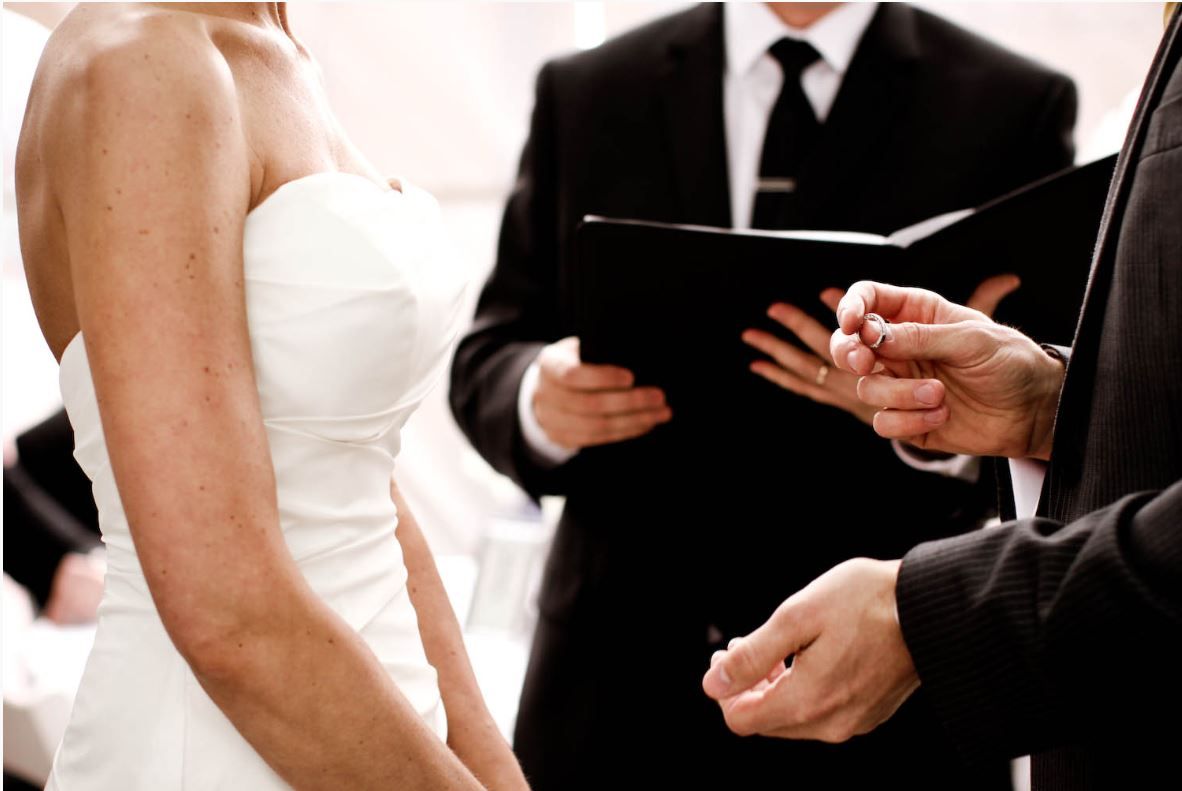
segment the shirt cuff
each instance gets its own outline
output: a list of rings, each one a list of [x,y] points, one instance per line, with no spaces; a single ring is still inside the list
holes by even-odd
[[[908,446],[898,440],[892,440],[892,446],[900,460],[912,468],[919,470],[973,483],[979,478],[979,461],[978,457],[967,455],[955,455],[937,458],[924,458],[909,450]]]
[[[533,407],[533,398],[537,389],[540,370],[536,359],[526,370],[521,381],[518,398],[518,418],[524,442],[537,462],[549,467],[556,467],[568,461],[577,454],[577,450],[564,447],[552,441],[538,422]]]

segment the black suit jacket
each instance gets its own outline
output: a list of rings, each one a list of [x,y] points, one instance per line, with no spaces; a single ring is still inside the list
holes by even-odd
[[[4,470],[3,492],[4,534],[4,571],[27,588],[39,603],[44,605],[52,588],[52,581],[62,557],[69,552],[87,553],[100,546],[98,519],[90,482],[73,457],[74,433],[64,410],[60,411],[17,437],[18,460],[13,466]]]
[[[762,751],[775,766],[791,765],[798,778],[822,772],[840,785],[862,782],[856,771],[910,772],[915,755],[936,768],[939,736],[915,706],[888,730],[847,748],[743,742],[726,734],[719,715],[699,692],[700,677],[718,640],[754,629],[779,602],[832,564],[855,555],[899,556],[916,542],[969,529],[978,515],[965,510],[969,485],[908,469],[885,443],[850,416],[767,387],[768,408],[784,418],[765,432],[774,461],[727,457],[721,451],[732,416],[719,415],[720,436],[685,438],[663,433],[612,448],[586,451],[557,469],[538,464],[522,439],[516,406],[521,376],[543,345],[573,333],[567,273],[575,227],[585,214],[728,226],[730,217],[722,96],[724,57],[721,7],[701,6],[652,23],[590,51],[546,64],[539,76],[530,137],[503,223],[496,266],[482,294],[472,330],[456,351],[450,401],[460,426],[483,456],[532,495],[566,494],[567,504],[544,575],[537,635],[517,723],[516,748],[537,789],[593,785],[588,772],[611,770],[633,744],[666,780],[682,769],[694,777],[729,760],[727,750]],[[1071,163],[1075,94],[1070,81],[919,10],[884,4],[867,29],[824,127],[822,142],[799,179],[806,227],[888,232],[941,212],[972,206]],[[871,525],[839,518],[846,487],[831,473],[834,449],[854,445],[883,473],[872,499],[906,491],[913,507],[908,517]],[[665,741],[681,745],[676,755],[646,740],[645,729],[625,714],[640,691],[668,724]],[[617,667],[616,651],[627,644],[645,659],[639,666]]]
[[[1034,752],[1034,786],[1042,791],[1179,787],[1177,713],[1182,706],[1182,48],[1182,20],[1175,11],[1117,167],[1056,420],[1054,448],[1037,518],[1008,524],[1001,529],[918,547],[905,558],[898,586],[900,621],[926,690],[965,752],[976,757]]]

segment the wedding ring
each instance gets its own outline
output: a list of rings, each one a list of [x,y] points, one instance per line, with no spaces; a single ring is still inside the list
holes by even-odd
[[[830,371],[829,365],[822,364],[818,369],[815,379],[816,386],[824,386]]]
[[[872,350],[876,350],[886,341],[891,339],[891,335],[888,322],[878,314],[874,313],[868,313],[863,316],[862,321],[863,325],[868,321],[874,322],[877,326],[879,333],[879,337],[872,343],[867,346]]]

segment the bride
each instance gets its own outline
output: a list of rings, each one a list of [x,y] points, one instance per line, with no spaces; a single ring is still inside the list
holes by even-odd
[[[110,564],[95,642],[48,788],[63,791],[165,789],[524,789],[525,780],[484,706],[427,546],[391,482],[400,428],[445,367],[457,317],[459,282],[443,268],[438,212],[430,196],[408,185],[382,182],[349,142],[328,109],[315,63],[291,33],[283,3],[80,5],[56,30],[41,61],[22,132],[16,173],[21,237],[29,283],[44,335],[61,363],[61,388],[77,437],[76,457],[93,481]]]

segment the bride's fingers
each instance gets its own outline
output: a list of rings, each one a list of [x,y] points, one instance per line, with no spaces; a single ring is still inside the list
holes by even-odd
[[[839,307],[840,301],[846,292],[838,288],[827,288],[821,292],[820,297],[821,301],[828,308],[836,313]]]
[[[936,408],[943,403],[945,389],[942,381],[931,379],[901,379],[879,374],[862,377],[858,382],[857,393],[860,400],[871,406],[900,410],[922,410]]]
[[[815,378],[820,367],[827,363],[814,355],[803,351],[789,343],[763,331],[750,329],[744,332],[741,338],[745,343],[762,352],[775,360],[784,368],[807,380]]]
[[[875,413],[873,420],[873,427],[876,433],[885,438],[905,440],[920,436],[937,429],[947,422],[949,415],[948,407],[943,405],[932,409],[915,410],[887,409]]]
[[[795,306],[784,303],[776,303],[768,311],[768,316],[790,330],[816,354],[823,358],[827,364],[829,330],[806,313]]]
[[[1003,274],[990,277],[981,282],[967,301],[967,307],[977,310],[991,318],[1001,301],[1020,286],[1021,282],[1017,276],[1012,274]]]

